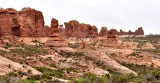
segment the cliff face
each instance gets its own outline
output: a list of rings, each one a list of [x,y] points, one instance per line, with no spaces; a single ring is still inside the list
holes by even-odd
[[[19,13],[20,15],[18,19],[19,21],[19,23],[21,27],[20,28],[22,32],[22,36],[44,36],[44,18],[42,12],[29,8],[23,8]]]
[[[7,34],[18,36],[45,36],[44,29],[44,18],[42,12],[38,11],[34,9],[28,8],[24,8],[20,11],[16,11],[15,9],[9,8],[7,9],[0,9],[0,25],[1,35],[9,35]]]
[[[10,35],[12,33],[12,29],[16,31],[17,30],[13,28],[17,26],[18,28],[19,26],[19,24],[17,22],[17,15],[18,15],[16,10],[9,8],[11,9],[0,9],[0,31],[1,35],[5,35],[9,33]]]

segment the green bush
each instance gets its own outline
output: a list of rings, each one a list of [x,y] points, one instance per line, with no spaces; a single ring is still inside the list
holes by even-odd
[[[81,52],[60,52],[60,56],[61,55],[65,57],[78,57],[83,56],[83,53]]]
[[[89,73],[85,73],[87,74],[84,74],[84,76],[74,80],[73,83],[108,83],[108,76],[107,75],[105,76],[98,76],[94,74]]]
[[[9,53],[9,54],[16,55],[21,55],[25,57],[29,56],[42,54],[46,53],[42,46],[35,46],[25,45],[27,46],[18,47],[15,49],[11,49]]]
[[[73,43],[68,43],[68,46],[71,48],[77,48],[79,45],[79,43],[75,43],[71,44]]]
[[[129,83],[134,76],[135,75],[129,74],[122,74],[120,75],[114,75],[110,77],[111,82],[114,83]]]
[[[131,79],[130,80],[135,83],[143,83],[141,82],[150,83],[159,83],[156,81],[160,81],[160,69],[150,68],[145,67],[147,66],[142,65],[142,66],[130,64],[124,64],[123,62],[122,66],[123,65],[138,73],[138,76],[134,77]]]
[[[32,80],[24,79],[26,80],[21,80],[16,83],[39,83]]]
[[[62,69],[54,70],[49,68],[41,67],[33,67],[36,69],[41,72],[42,72],[44,78],[48,78],[53,77],[61,78],[65,77],[64,73]]]
[[[3,48],[7,49],[11,47],[12,46],[8,44],[4,44],[3,47]]]
[[[50,64],[50,66],[56,68],[56,64]]]

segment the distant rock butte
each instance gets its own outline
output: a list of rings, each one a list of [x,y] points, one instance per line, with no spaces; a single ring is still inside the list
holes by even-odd
[[[24,8],[20,11],[18,11],[12,8],[9,8],[5,9],[1,8],[0,11],[0,36],[7,35],[12,35],[22,37],[45,37],[43,36],[50,37],[55,32],[55,28],[61,33],[59,34],[68,37],[90,37],[103,36],[107,36],[109,32],[106,27],[102,27],[99,33],[97,27],[93,25],[82,23],[77,22],[79,21],[73,20],[64,23],[65,27],[62,26],[64,25],[59,25],[58,22],[58,20],[54,19],[52,19],[51,23],[51,27],[46,25],[44,25],[44,20],[43,13],[40,11],[30,8]],[[144,32],[142,27],[140,27],[134,32],[130,31],[126,32],[122,30],[118,31],[115,29],[111,29],[112,33],[112,35],[144,35]]]
[[[66,22],[64,23],[65,27],[65,35],[68,37],[81,37],[94,36],[98,36],[98,31],[97,27],[93,25],[93,26],[89,24],[81,23],[79,23],[79,22],[75,20],[70,20],[72,21]]]
[[[144,32],[142,27],[140,27],[134,32],[133,33],[130,29],[128,32],[126,32],[122,30],[119,30],[121,31],[116,34],[117,35],[144,35]]]

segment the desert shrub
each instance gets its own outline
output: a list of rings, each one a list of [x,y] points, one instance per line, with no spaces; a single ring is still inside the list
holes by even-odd
[[[50,64],[50,66],[56,68],[56,64],[52,64],[54,63]]]
[[[145,65],[140,66],[138,65],[128,64],[124,64],[123,62],[122,66],[123,65],[138,73],[138,76],[132,78],[131,81],[135,83],[143,83],[141,82],[150,83],[159,83],[160,81],[159,82],[160,78],[160,69],[151,68],[147,68]]]
[[[32,74],[32,70],[29,69],[27,72],[27,73]]]
[[[77,70],[73,68],[68,68],[64,70],[68,73],[73,72],[77,72]]]
[[[84,76],[77,79],[75,79],[73,83],[108,83],[108,77],[104,75],[105,76],[98,76],[94,74],[89,73],[85,73]]]
[[[91,44],[94,46],[96,46],[97,43],[95,42]]]
[[[10,77],[8,76],[0,76],[0,83],[9,83]]]
[[[29,77],[28,76],[27,80],[31,80],[34,81],[39,80],[43,77],[39,75],[34,75]]]
[[[24,79],[26,80],[20,80],[16,83],[39,83],[32,80]]]
[[[2,50],[0,50],[0,55],[2,56],[6,54],[7,54],[7,52]]]
[[[106,68],[104,62],[102,61],[95,61],[94,64],[95,64],[99,67],[103,69],[105,69]]]
[[[25,57],[28,56],[37,55],[46,53],[42,46],[36,46],[26,45],[28,46],[19,47],[15,49],[11,49],[9,53],[13,55],[21,55]]]
[[[75,48],[79,47],[79,43],[68,43],[68,46],[71,48]]]
[[[10,48],[11,46],[11,45],[7,43],[8,44],[4,44],[2,47],[6,49]]]
[[[115,83],[129,83],[134,76],[135,75],[129,74],[122,74],[118,75],[111,75],[109,79],[110,81],[108,82]]]
[[[10,73],[6,75],[0,76],[0,83],[10,83],[12,77],[18,77],[20,75],[16,72],[10,72]]]
[[[79,78],[75,80],[74,79],[74,83],[87,83],[85,79],[83,78]]]
[[[32,40],[31,42],[36,43],[41,43],[39,41],[35,39],[36,40]]]
[[[136,49],[136,51],[148,52],[153,54],[160,55],[160,49]]]
[[[61,55],[65,57],[76,57],[83,56],[83,53],[81,52],[60,52],[60,56]]]
[[[93,59],[87,56],[84,56],[84,57],[86,61],[90,60],[94,60]]]
[[[134,53],[127,55],[130,56],[136,56],[140,54],[139,52],[132,52]]]
[[[61,78],[65,77],[64,73],[62,69],[54,70],[49,68],[41,67],[33,67],[36,69],[41,72],[42,72],[43,75],[41,75],[45,78],[47,78],[54,77]]]
[[[54,83],[56,82],[52,79],[53,77],[65,79],[67,78],[65,74],[64,75],[64,70],[63,69],[59,69],[55,70],[49,68],[43,67],[33,67],[42,73],[42,75],[37,75],[31,76],[28,78],[27,79],[27,80],[31,80],[35,82],[36,81],[40,81],[42,83],[46,82],[47,83]]]
[[[149,82],[147,83],[153,82],[151,83],[156,83],[160,82],[160,70],[158,70],[152,69],[147,72],[147,73],[144,77],[145,82]]]

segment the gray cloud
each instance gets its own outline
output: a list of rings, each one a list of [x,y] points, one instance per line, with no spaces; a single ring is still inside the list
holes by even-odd
[[[160,4],[159,6],[160,1],[158,0],[0,0],[0,6],[4,8],[12,7],[18,10],[22,9],[24,7],[31,7],[41,11],[44,13],[45,21],[47,25],[49,25],[52,18],[54,18],[58,19],[61,24],[64,22],[75,19],[81,22],[86,23],[97,25],[100,30],[101,26],[107,26],[110,30],[110,28],[123,29],[127,31],[130,30],[128,29],[134,30],[139,27],[143,27],[145,31],[145,34],[153,33],[158,34],[160,29]]]

